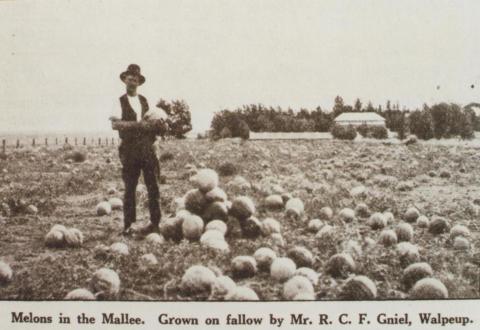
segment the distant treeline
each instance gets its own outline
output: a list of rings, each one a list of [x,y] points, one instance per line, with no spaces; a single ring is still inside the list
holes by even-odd
[[[430,107],[425,104],[423,110],[400,109],[399,104],[393,104],[388,100],[384,108],[381,104],[375,108],[370,101],[365,107],[358,98],[353,106],[345,104],[341,96],[336,96],[332,110],[325,111],[319,107],[312,110],[303,108],[297,111],[290,108],[286,109],[258,104],[245,105],[234,110],[226,109],[215,113],[211,125],[213,138],[238,137],[248,138],[248,131],[259,132],[328,132],[332,130],[335,118],[343,112],[375,112],[385,118],[387,129],[398,133],[399,138],[403,138],[408,134],[414,134],[423,139],[459,136],[466,138],[473,137],[473,130],[480,130],[480,120],[471,109],[472,104],[464,109],[455,104],[440,103]]]

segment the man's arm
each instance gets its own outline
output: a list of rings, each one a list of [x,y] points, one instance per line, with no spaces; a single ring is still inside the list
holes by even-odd
[[[114,120],[112,123],[112,129],[120,131],[138,131],[155,133],[157,135],[163,134],[167,131],[167,126],[164,122],[160,121],[145,121],[143,120],[139,122],[130,121]]]

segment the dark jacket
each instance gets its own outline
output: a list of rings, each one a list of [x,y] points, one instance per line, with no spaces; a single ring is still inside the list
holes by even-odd
[[[156,140],[156,134],[153,132],[146,132],[134,130],[132,131],[119,131],[119,136],[121,140],[120,150],[126,151],[131,150],[138,150],[136,151],[148,150]],[[137,118],[137,115],[130,105],[129,103],[127,94],[125,94],[120,97],[121,112],[122,110],[121,121],[137,121],[141,119],[141,118]],[[145,97],[139,94],[138,96],[142,108],[141,111],[141,115],[142,119],[145,114],[149,109],[148,103]]]

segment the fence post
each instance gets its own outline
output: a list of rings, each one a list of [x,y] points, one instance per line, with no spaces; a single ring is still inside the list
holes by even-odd
[[[19,148],[20,146],[20,141],[21,140],[17,139],[16,144],[16,148]]]
[[[2,151],[4,155],[6,152],[6,141],[4,138],[2,141]]]
[[[45,138],[45,146],[48,146],[48,138]]]
[[[68,144],[68,137],[65,137],[65,144]]]
[[[58,145],[58,138],[55,138],[55,145]]]
[[[35,138],[33,138],[32,141],[32,146],[35,147]]]
[[[84,137],[83,140],[83,145],[86,145],[86,137]]]
[[[111,139],[111,144],[114,145],[115,145],[114,138]]]
[[[108,138],[105,139],[105,143],[108,147]]]
[[[101,138],[98,138],[98,144],[100,147],[101,143]]]
[[[77,137],[75,137],[74,139],[75,147],[77,144]]]

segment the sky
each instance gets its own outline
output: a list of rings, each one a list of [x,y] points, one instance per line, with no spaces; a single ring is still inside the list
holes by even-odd
[[[108,117],[115,107],[120,112],[118,97],[124,93],[124,86],[118,76],[131,63],[139,64],[147,82],[139,89],[153,107],[159,99],[184,99],[191,107],[194,131],[207,130],[214,112],[253,103],[294,108],[331,108],[336,95],[340,95],[351,105],[358,96],[364,103],[383,104],[388,100],[411,108],[442,101],[464,104],[480,101],[480,27],[478,20],[480,1],[404,0],[334,0],[313,1],[301,0],[244,0],[240,1],[214,0],[137,1],[113,0],[36,0],[32,1],[0,0],[0,132],[93,131],[109,131]]]

